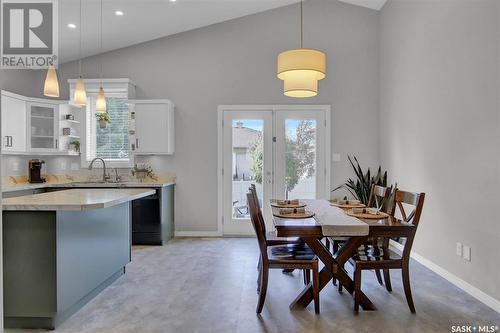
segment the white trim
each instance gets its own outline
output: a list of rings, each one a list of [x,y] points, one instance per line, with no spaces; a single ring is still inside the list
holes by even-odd
[[[445,279],[467,293],[497,312],[500,313],[500,301],[487,294],[481,290],[441,267],[428,259],[424,257],[419,254],[412,251],[411,253],[411,257],[424,266]],[[392,240],[390,240],[390,247],[398,251],[403,251],[403,245]]]
[[[175,231],[174,235],[176,236],[174,237],[221,237],[222,235],[217,231]]]

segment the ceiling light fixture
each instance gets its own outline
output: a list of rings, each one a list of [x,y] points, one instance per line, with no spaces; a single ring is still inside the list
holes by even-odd
[[[48,97],[53,97],[57,98],[60,96],[59,91],[59,84],[56,70],[54,66],[50,65],[47,71],[46,77],[44,85],[44,95]]]
[[[300,98],[312,97],[318,95],[318,81],[326,78],[326,54],[318,50],[303,48],[303,1],[300,2],[300,48],[282,52],[278,55],[277,68],[277,77],[284,82],[284,95],[291,97]]]
[[[102,58],[101,56],[100,65],[100,78],[101,82],[98,94],[97,93],[96,104],[96,113],[105,113],[107,112],[106,101],[105,93],[102,84],[103,73],[102,72]],[[103,11],[102,6],[103,0],[101,0],[100,3],[100,52],[102,55],[102,51],[103,29]]]
[[[86,89],[85,84],[82,78],[82,21],[82,0],[79,1],[80,10],[80,14],[79,45],[79,78],[76,83],[75,87],[74,98],[74,105],[81,107],[85,107],[87,103]]]
[[[171,2],[176,2],[178,0],[168,0]]]
[[[124,14],[124,12],[119,10],[116,10],[115,13],[116,16],[123,16]]]
[[[77,27],[76,24],[70,23],[66,26],[69,28],[74,29]]]

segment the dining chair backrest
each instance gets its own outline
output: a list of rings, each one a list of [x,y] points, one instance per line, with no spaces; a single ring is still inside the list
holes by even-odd
[[[258,201],[254,195],[251,190],[247,194],[247,198],[249,209],[251,221],[255,231],[257,238],[261,255],[263,260],[268,260],[267,253],[267,244],[264,220],[262,216],[260,208],[258,206]]]
[[[257,207],[261,213],[262,215],[262,208],[261,210],[260,204],[257,193],[256,188],[254,184],[251,184],[249,188],[249,191],[252,195],[256,203]],[[264,234],[267,232],[266,227],[264,222],[261,227],[262,227]]]
[[[416,193],[412,192],[402,191],[396,188],[394,196],[394,202],[392,206],[391,213],[392,216],[395,216],[397,208],[401,217],[404,222],[415,225],[415,228],[413,234],[409,235],[406,239],[403,251],[403,256],[408,260],[410,254],[413,241],[420,219],[423,207],[425,197],[425,193]],[[408,214],[408,212],[411,208],[411,210]]]
[[[389,203],[389,199],[392,189],[392,187],[386,187],[374,184],[372,184],[371,188],[368,202],[367,206],[370,207],[376,206],[378,208],[380,204],[382,206],[380,210],[383,212],[387,212],[388,211]]]

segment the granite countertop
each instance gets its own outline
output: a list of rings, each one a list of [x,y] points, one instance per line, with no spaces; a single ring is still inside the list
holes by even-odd
[[[155,190],[151,189],[73,189],[29,195],[11,198],[2,199],[2,209],[5,211],[37,211],[41,210],[46,211],[82,211],[106,208],[110,207],[123,203],[155,194]]]
[[[90,187],[97,188],[159,188],[174,185],[176,181],[172,180],[170,181],[146,182],[121,182],[117,183],[109,182],[104,183],[102,182],[80,181],[72,182],[56,182],[32,184],[28,183],[24,183],[13,185],[6,185],[2,186],[2,193],[5,193],[19,191],[35,189],[52,188],[86,188]]]

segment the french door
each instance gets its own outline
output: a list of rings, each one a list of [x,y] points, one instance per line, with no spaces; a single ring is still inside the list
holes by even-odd
[[[268,229],[272,230],[271,212],[268,203],[271,198],[308,199],[329,197],[330,123],[330,108],[326,106],[219,106],[219,179],[219,232],[225,235],[250,235],[254,233],[249,217],[246,195],[250,186],[255,185]]]

